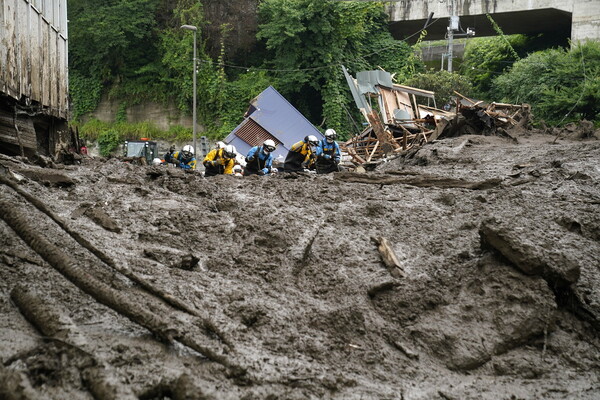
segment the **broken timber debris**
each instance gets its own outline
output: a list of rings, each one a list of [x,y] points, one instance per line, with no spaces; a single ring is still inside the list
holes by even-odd
[[[351,157],[353,165],[372,164],[395,153],[399,153],[443,137],[449,137],[467,134],[499,135],[515,140],[506,130],[512,127],[529,128],[531,110],[528,104],[517,105],[493,102],[489,104],[468,98],[455,91],[456,98],[455,113],[436,108],[434,92],[392,83],[391,74],[382,70],[358,72],[355,80],[343,66],[342,68],[354,100],[368,125],[361,133],[341,144],[341,148]],[[428,105],[422,104],[425,98]]]
[[[378,246],[378,250],[384,263],[388,269],[391,275],[395,278],[400,278],[404,276],[404,271],[403,273],[402,267],[393,249],[387,238],[383,237],[376,238],[372,238],[373,242],[375,242]]]

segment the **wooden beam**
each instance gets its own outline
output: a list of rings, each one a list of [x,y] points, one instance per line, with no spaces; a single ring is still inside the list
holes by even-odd
[[[404,272],[400,263],[390,243],[387,238],[383,237],[380,237],[371,239],[378,245],[378,250],[383,261],[392,276],[396,278],[400,278],[404,276]]]
[[[370,162],[373,156],[379,145],[379,141],[378,140],[373,148],[373,149],[370,153],[369,157],[367,159],[367,163]]]

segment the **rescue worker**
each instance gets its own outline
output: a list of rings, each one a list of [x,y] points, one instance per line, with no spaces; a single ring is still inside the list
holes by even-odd
[[[262,146],[255,146],[251,148],[246,157],[246,165],[244,171],[244,176],[254,175],[252,174],[265,175],[270,174],[272,170],[272,165],[273,157],[271,153],[276,149],[275,141],[268,139],[263,142]]]
[[[204,159],[202,164],[206,167],[204,176],[207,177],[222,174],[226,174],[230,175],[233,174],[233,169],[237,152],[233,145],[225,145],[221,148],[216,148],[210,151]]]
[[[175,151],[175,147],[176,146],[172,145],[164,156],[163,155],[164,163],[167,164],[172,163],[172,161],[173,155]]]
[[[243,175],[243,169],[241,165],[237,164],[233,167],[233,175],[236,176],[242,177]]]
[[[196,166],[196,159],[194,156],[194,148],[190,145],[185,145],[182,150],[173,153],[169,153],[165,154],[165,162],[175,164],[176,167],[181,168],[185,170],[195,170]]]
[[[284,162],[284,172],[298,172],[309,168],[314,161],[315,156],[314,153],[319,145],[319,141],[317,137],[313,135],[309,135],[304,138],[305,139],[292,145],[288,153]]]
[[[336,131],[333,129],[327,129],[324,134],[325,138],[321,140],[320,144],[316,151],[316,170],[317,174],[325,174],[340,171],[339,163],[341,159],[341,153],[340,148],[336,141],[337,135]]]
[[[86,145],[84,140],[81,140],[80,154],[83,156],[87,156],[88,154],[88,149]]]

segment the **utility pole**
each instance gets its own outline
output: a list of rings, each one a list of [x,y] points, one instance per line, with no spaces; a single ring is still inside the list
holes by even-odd
[[[447,30],[448,39],[448,43],[447,62],[448,72],[453,72],[453,45],[454,31],[458,30],[458,17],[454,15],[454,0],[449,0],[450,4],[450,11],[449,24]]]
[[[447,59],[447,68],[448,72],[453,72],[453,41],[454,37],[471,37],[475,35],[475,30],[471,28],[467,28],[466,32],[460,28],[460,23],[458,15],[454,15],[454,0],[448,0],[450,4],[449,9],[449,14],[450,14],[448,27],[447,28],[448,50],[446,55]],[[443,69],[443,55],[442,57],[442,71]]]
[[[197,150],[196,135],[197,137],[197,123],[196,118],[197,106],[196,102],[197,92],[196,81],[197,77],[197,70],[196,37],[197,27],[192,25],[182,25],[181,29],[189,30],[193,31],[193,142],[194,158],[196,158]]]

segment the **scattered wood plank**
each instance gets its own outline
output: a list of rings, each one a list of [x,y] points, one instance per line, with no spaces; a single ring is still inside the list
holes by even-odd
[[[371,238],[378,246],[378,250],[384,263],[388,269],[391,275],[395,278],[400,278],[404,276],[404,272],[400,263],[390,243],[387,238],[383,237]]]
[[[368,156],[366,163],[370,162],[379,145],[379,143],[381,142],[377,141],[374,146],[372,151],[370,152],[369,157]]]

